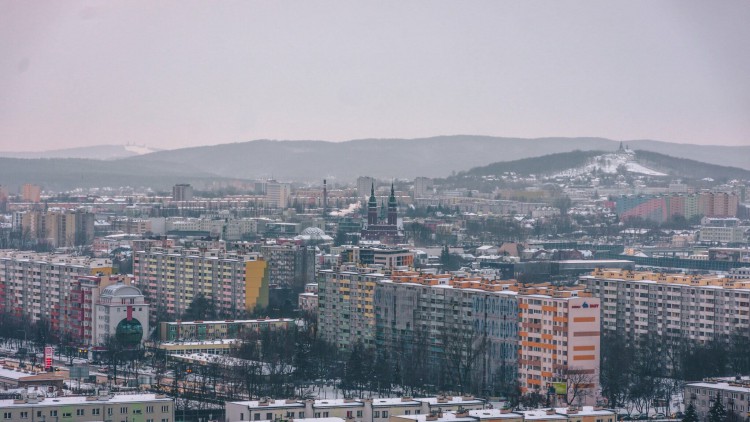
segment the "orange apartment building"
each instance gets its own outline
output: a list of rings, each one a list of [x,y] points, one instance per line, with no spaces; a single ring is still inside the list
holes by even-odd
[[[554,386],[556,398],[572,404],[589,404],[595,402],[598,388],[598,372],[600,360],[600,301],[580,286],[569,288],[556,288],[549,285],[535,285],[520,288],[518,297],[519,317],[518,377],[521,389],[524,394],[535,391],[545,396]]]

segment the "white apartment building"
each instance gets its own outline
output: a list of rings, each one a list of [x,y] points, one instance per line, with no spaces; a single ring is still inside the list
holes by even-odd
[[[601,299],[602,309],[602,328],[635,338],[649,334],[655,335],[666,341],[687,338],[701,342],[706,342],[718,338],[727,338],[735,332],[748,332],[750,328],[750,280],[735,279],[728,277],[670,274],[614,269],[597,269],[590,275],[581,277],[580,282],[586,285],[593,295]]]
[[[140,290],[135,287],[118,282],[103,289],[94,307],[93,338],[93,344],[105,344],[109,336],[116,336],[122,343],[136,345],[145,340],[149,333],[149,306],[146,302]]]
[[[265,399],[253,401],[227,402],[225,408],[227,422],[246,421],[265,421],[318,418],[339,418],[355,422],[388,422],[392,416],[429,414],[433,411],[455,411],[461,408],[468,410],[481,409],[486,407],[486,401],[470,396],[436,396],[438,397],[416,398],[406,397],[394,398],[352,399],[284,400]]]
[[[735,377],[733,378],[727,378],[707,379],[701,382],[690,383],[685,385],[684,392],[684,397],[685,405],[693,404],[696,410],[699,420],[706,420],[710,408],[718,397],[729,415],[733,413],[740,418],[736,420],[745,420],[745,416],[750,416],[750,377]]]

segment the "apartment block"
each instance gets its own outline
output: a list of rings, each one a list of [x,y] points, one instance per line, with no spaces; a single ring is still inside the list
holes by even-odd
[[[315,278],[315,247],[309,247],[301,246],[294,244],[286,244],[282,245],[266,245],[261,247],[261,254],[268,264],[268,277],[269,285],[286,287],[291,288],[297,292],[301,292],[306,284],[314,282]]]
[[[729,277],[671,274],[613,269],[597,269],[590,275],[581,277],[580,282],[588,287],[593,295],[601,299],[602,309],[602,328],[633,339],[647,335],[657,336],[663,341],[676,342],[685,338],[703,343],[716,339],[727,339],[734,333],[747,333],[750,328],[750,280]]]
[[[575,288],[558,288],[546,285],[534,285],[519,288],[518,306],[519,312],[518,378],[523,392],[535,391],[544,394],[558,383],[564,383],[567,394],[566,401],[575,400],[572,404],[591,403],[595,401],[595,393],[598,385],[600,356],[600,300],[584,290],[580,286]],[[574,400],[575,389],[581,392]]]
[[[26,317],[33,322],[43,319],[49,320],[53,327],[67,327],[71,319],[81,315],[70,310],[73,301],[79,293],[81,286],[79,279],[94,275],[99,276],[109,276],[112,272],[112,262],[108,259],[95,259],[65,255],[43,254],[25,251],[7,250],[0,250],[0,311]]]
[[[460,362],[466,363],[461,382],[489,389],[499,390],[517,381],[524,392],[538,391],[544,393],[556,383],[564,383],[567,391],[577,389],[584,404],[592,401],[597,385],[600,348],[600,301],[586,292],[582,286],[559,288],[546,284],[528,287],[513,281],[488,280],[463,274],[437,274],[433,272],[393,271],[357,266],[343,266],[337,270],[320,270],[319,275],[319,326],[322,337],[346,350],[356,342],[385,351],[392,356],[411,356],[418,352],[423,353],[428,377],[446,376],[450,371],[440,370]],[[435,378],[435,385],[448,381]],[[573,395],[569,394],[563,400],[571,400]]]
[[[426,349],[428,368],[434,373],[441,373],[440,368],[450,367],[452,361],[474,362],[470,376],[473,382],[486,388],[497,388],[514,383],[517,371],[518,311],[516,292],[512,291],[512,283],[485,280],[474,277],[455,277],[448,274],[428,274],[401,271],[392,273],[387,279],[377,281],[374,299],[376,318],[376,347],[397,355],[408,355],[416,352],[415,348],[421,347]]]
[[[24,393],[22,399],[12,400],[0,400],[0,411],[5,422],[50,421],[82,422],[93,421],[142,422],[174,422],[174,400],[163,395],[149,394],[137,394],[121,395],[105,394],[97,396],[75,396],[45,397],[35,392]]]
[[[319,332],[322,338],[330,343],[336,344],[339,348],[348,349],[358,342],[370,347],[374,346],[375,332],[375,312],[373,303],[376,281],[386,278],[384,274],[373,268],[361,267],[354,265],[344,265],[336,269],[318,270]]]
[[[273,330],[286,329],[295,324],[295,320],[287,318],[274,319],[268,318],[263,319],[235,320],[201,321],[189,321],[161,322],[159,328],[159,336],[161,341],[191,341],[214,340],[221,340],[242,338],[246,334],[266,330]]]
[[[27,183],[22,186],[21,197],[22,201],[36,203],[40,202],[41,196],[41,187],[37,185]]]
[[[136,286],[140,288],[148,299],[153,309],[152,318],[163,315],[179,318],[197,296],[201,294],[212,301],[217,312],[221,315],[238,317],[259,307],[265,307],[268,303],[268,283],[266,262],[256,254],[246,254],[227,252],[220,249],[157,248],[153,247],[149,251],[135,251],[133,267]]]

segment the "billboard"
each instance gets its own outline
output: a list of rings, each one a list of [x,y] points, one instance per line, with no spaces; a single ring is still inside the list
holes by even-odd
[[[565,382],[553,382],[552,385],[553,386],[555,390],[555,394],[560,395],[566,395],[567,393],[567,383]]]
[[[49,346],[48,346],[44,348],[44,369],[46,370],[50,370],[52,366],[54,352],[54,348]]]

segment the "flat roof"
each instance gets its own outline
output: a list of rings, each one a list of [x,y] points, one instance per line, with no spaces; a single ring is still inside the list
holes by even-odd
[[[113,397],[105,396],[107,400],[87,400],[87,398],[96,396],[80,396],[44,397],[40,397],[40,401],[36,403],[32,403],[24,402],[15,404],[15,400],[0,400],[0,408],[37,406],[57,406],[81,404],[113,403],[141,402],[148,401],[152,401],[173,402],[172,398],[166,397],[157,398],[157,394],[124,394],[120,395],[114,395]]]

